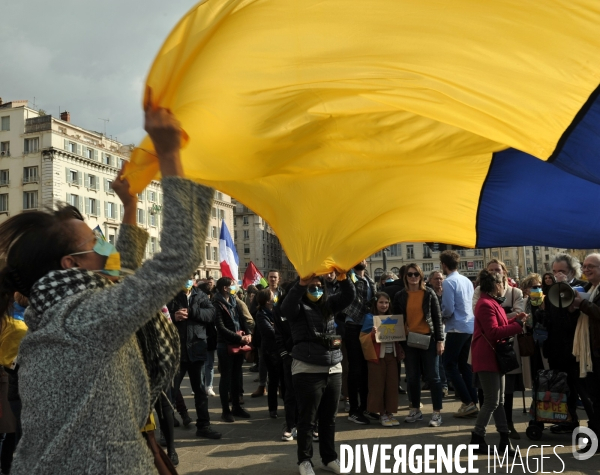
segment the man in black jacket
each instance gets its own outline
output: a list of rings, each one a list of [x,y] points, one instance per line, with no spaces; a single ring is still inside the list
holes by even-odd
[[[207,355],[207,326],[214,323],[215,309],[205,293],[190,286],[178,294],[167,306],[179,333],[181,346],[181,355],[180,368],[174,382],[174,393],[178,393],[182,380],[188,372],[192,389],[194,393],[195,405],[198,418],[196,424],[197,428],[196,436],[214,439],[220,439],[222,434],[211,429],[208,408],[208,398],[202,375]]]

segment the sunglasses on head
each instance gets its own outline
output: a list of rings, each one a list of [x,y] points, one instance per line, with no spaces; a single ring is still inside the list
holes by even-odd
[[[308,287],[309,292],[316,292],[316,291],[321,289],[323,287],[320,285],[316,285],[314,284]]]
[[[420,274],[417,272],[408,272],[405,274],[409,277],[420,277]]]

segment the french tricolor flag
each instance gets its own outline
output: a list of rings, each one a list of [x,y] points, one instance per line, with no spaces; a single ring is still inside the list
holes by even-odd
[[[231,277],[237,285],[238,279],[239,258],[233,241],[224,220],[222,220],[219,243],[220,263],[221,273],[223,277]]]

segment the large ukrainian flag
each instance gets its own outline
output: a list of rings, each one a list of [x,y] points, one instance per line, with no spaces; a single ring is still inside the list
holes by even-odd
[[[208,0],[195,6],[177,25],[159,52],[147,79],[155,104],[172,109],[191,139],[182,152],[187,176],[230,194],[265,218],[275,230],[299,274],[322,273],[333,267],[347,269],[364,257],[392,243],[403,241],[439,241],[470,247],[482,247],[532,244],[584,248],[600,248],[600,106],[600,3],[596,0],[496,1],[464,0]],[[140,190],[158,173],[156,158],[140,149],[152,150],[147,138],[133,154],[129,175],[134,191]]]

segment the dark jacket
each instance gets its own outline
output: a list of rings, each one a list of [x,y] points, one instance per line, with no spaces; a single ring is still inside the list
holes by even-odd
[[[388,294],[392,303],[396,294],[405,288],[404,283],[402,279],[398,279],[393,282],[386,283],[382,289],[382,291]]]
[[[333,317],[327,320],[319,305],[310,301],[305,297],[307,289],[298,282],[291,289],[281,305],[281,311],[287,318],[290,324],[294,344],[292,352],[292,358],[311,364],[326,366],[333,366],[342,361],[342,355],[340,350],[330,350],[318,341],[316,333],[329,334],[336,334]],[[330,297],[326,297],[325,305],[332,316],[347,307],[355,298],[355,289],[352,283],[347,279],[341,282],[341,292]]]
[[[335,325],[337,334],[344,338],[345,336],[345,319],[346,315],[342,312],[337,312],[334,316]],[[340,292],[340,283],[336,278],[331,282],[325,281],[325,286],[327,290],[328,296],[330,297]]]
[[[547,296],[544,300],[543,323],[548,331],[548,336],[542,347],[544,356],[548,358],[551,369],[557,369],[566,371],[568,366],[577,365],[575,357],[572,353],[573,349],[573,342],[578,318],[580,311],[578,310],[571,312],[566,308],[560,308],[551,304]],[[569,284],[572,286],[583,286],[586,290],[591,286],[589,283],[576,279]]]
[[[207,331],[209,326],[214,325],[215,309],[205,293],[193,287],[188,304],[188,299],[185,291],[181,291],[167,306],[173,321],[178,330],[180,338],[182,361],[188,361],[193,362],[206,360],[207,344]],[[183,308],[187,308],[188,312],[188,316],[187,320],[179,321],[175,321],[175,312]]]
[[[282,304],[275,307],[273,312],[275,332],[275,338],[278,352],[282,359],[288,355],[290,358],[294,346],[293,341],[290,324],[285,314],[281,310]]]
[[[239,330],[246,334],[250,334],[245,319],[237,307],[236,298],[229,298],[230,303],[236,303],[235,307],[232,308],[224,303],[223,298],[220,294],[215,294],[214,305],[216,312],[215,319],[215,323],[217,331],[217,344],[235,344],[240,345],[242,336],[236,333],[236,324],[233,317],[237,318],[238,326]]]
[[[423,300],[423,313],[426,321],[429,326],[431,332],[434,336],[435,342],[444,341],[444,337],[440,307],[438,298],[433,289],[426,287]],[[408,300],[408,293],[405,288],[394,296],[393,305],[394,314],[404,315],[406,320],[406,308]]]
[[[261,347],[264,353],[268,354],[277,353],[277,347],[274,324],[274,317],[273,312],[267,309],[259,309],[256,314],[256,326],[260,328],[261,340]]]

